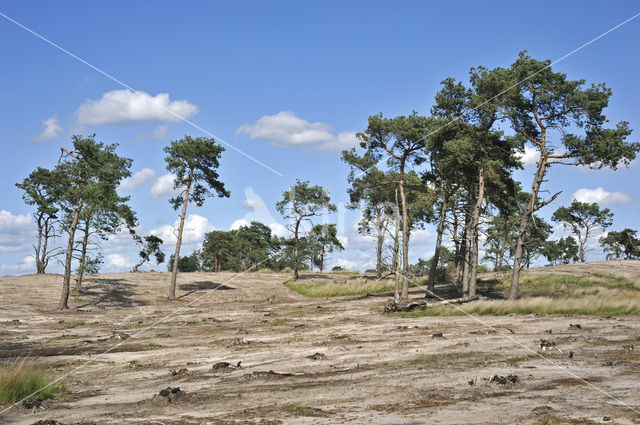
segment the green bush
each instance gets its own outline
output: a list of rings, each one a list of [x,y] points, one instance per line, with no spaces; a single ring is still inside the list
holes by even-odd
[[[0,404],[5,404],[17,402],[39,390],[39,392],[32,397],[37,398],[46,399],[53,398],[55,394],[65,389],[65,384],[61,382],[51,384],[52,380],[49,376],[46,369],[31,362],[23,359],[19,361],[0,367]]]

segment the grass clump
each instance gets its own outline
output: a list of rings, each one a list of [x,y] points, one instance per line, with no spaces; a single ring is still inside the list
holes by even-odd
[[[309,280],[289,281],[284,283],[287,287],[302,295],[313,297],[324,297],[354,295],[363,295],[369,293],[378,293],[391,291],[395,288],[393,281],[383,280],[349,279],[343,281],[327,279],[321,280]]]
[[[63,382],[59,382],[51,384],[53,381],[45,368],[37,365],[31,361],[24,359],[0,367],[0,404],[7,404],[17,402],[39,390],[41,390],[31,398],[49,399],[54,397],[56,393],[64,391],[66,387]]]
[[[640,294],[613,294],[587,295],[580,297],[561,297],[557,298],[547,297],[539,297],[521,298],[515,301],[503,300],[485,300],[475,301],[462,305],[461,310],[448,306],[436,307],[418,310],[398,314],[404,317],[447,316],[462,316],[467,314],[487,315],[530,314],[577,314],[601,316],[634,315],[640,315]]]

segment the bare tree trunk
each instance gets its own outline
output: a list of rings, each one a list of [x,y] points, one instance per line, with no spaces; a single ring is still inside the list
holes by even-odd
[[[523,251],[524,239],[529,220],[535,208],[540,187],[546,174],[547,158],[546,151],[542,150],[536,173],[532,186],[531,197],[521,218],[515,252],[511,283],[508,297],[509,301],[517,299],[518,293],[518,287]]]
[[[42,271],[37,272],[42,274],[46,273],[46,268],[48,264],[49,257],[48,248],[48,239],[53,236],[50,234],[54,231],[52,227],[49,223],[50,218],[45,219],[44,232],[43,243],[40,260],[40,263],[42,267]]]
[[[300,223],[299,219],[296,223],[294,236],[295,240],[294,251],[294,280],[297,280],[299,277],[299,229]]]
[[[376,270],[376,276],[379,280],[382,276],[382,253],[384,241],[384,228],[383,221],[379,219],[379,223],[377,227],[377,240],[376,255],[377,259]]]
[[[180,259],[180,253],[181,243],[183,232],[184,224],[192,181],[193,175],[193,170],[190,170],[185,196],[182,212],[180,220],[179,229],[176,246],[174,257],[174,261],[171,279],[169,295],[169,300],[175,300],[176,285],[179,261]]]
[[[81,255],[79,263],[78,274],[76,278],[76,285],[75,289],[76,293],[81,289],[86,263],[86,258],[88,241],[90,225],[90,221],[91,220],[87,219],[83,231],[84,232],[82,241],[81,246]]]
[[[402,207],[402,225],[403,229],[402,234],[402,251],[403,255],[402,270],[402,286],[401,299],[404,300],[408,299],[408,247],[409,243],[408,232],[408,216],[406,202],[406,198],[404,190],[404,180],[402,176],[399,184]]]
[[[58,307],[59,310],[64,310],[68,309],[68,301],[70,289],[71,270],[71,266],[73,254],[73,249],[75,238],[75,232],[78,224],[79,218],[83,206],[83,202],[81,199],[77,205],[69,231],[69,235],[65,263],[65,269],[62,292]]]
[[[394,300],[397,302],[400,298],[399,290],[400,274],[399,243],[399,238],[400,218],[397,212],[395,213],[396,220],[395,224],[394,247],[394,254],[392,267],[395,275],[395,285]],[[398,190],[396,187],[395,194],[396,210],[398,210]]]
[[[437,233],[437,237],[434,252],[432,259],[429,273],[428,290],[425,296],[430,297],[433,292],[435,288],[435,284],[437,269],[442,241],[442,239],[446,217],[446,213],[448,208],[448,196],[445,195],[441,209],[441,214],[438,226]]]
[[[462,289],[463,296],[468,296],[469,286],[469,280],[471,244],[471,227],[470,218],[465,219],[465,226],[464,239],[465,245],[462,258],[463,258]]]
[[[480,214],[484,200],[485,187],[484,172],[484,166],[481,166],[478,175],[478,194],[473,214],[472,223],[473,241],[472,258],[470,279],[469,286],[469,296],[471,297],[476,295],[477,278],[478,258],[479,252],[478,248],[479,234],[479,228]]]
[[[37,240],[37,244],[35,247],[34,245],[37,274],[44,274],[44,266],[41,257],[41,248],[43,241],[43,226],[42,222],[43,216],[40,212],[36,220],[38,232]]]

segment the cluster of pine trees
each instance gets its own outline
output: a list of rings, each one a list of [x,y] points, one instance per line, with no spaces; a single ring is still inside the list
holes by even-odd
[[[612,212],[595,204],[574,202],[568,207],[560,207],[552,217],[576,235],[548,242],[551,226],[535,213],[555,200],[560,193],[546,195],[543,185],[551,166],[617,167],[630,164],[640,149],[640,144],[626,141],[632,131],[624,121],[609,129],[604,112],[612,92],[603,84],[587,86],[584,80],[569,80],[564,73],[552,71],[550,61],[537,61],[522,51],[510,68],[471,68],[468,85],[446,78],[427,117],[416,113],[386,119],[382,114],[369,116],[367,128],[357,135],[360,147],[342,152],[342,160],[352,168],[348,178],[350,207],[362,211],[359,232],[376,237],[376,275],[396,275],[396,299],[407,299],[410,273],[428,274],[428,296],[432,295],[436,281],[447,268],[462,296],[475,296],[481,251],[496,270],[511,269],[510,300],[517,297],[520,270],[542,254],[553,264],[584,260],[588,239],[612,224]],[[202,250],[185,257],[179,256],[188,204],[203,205],[207,197],[230,197],[217,171],[224,148],[207,138],[186,136],[164,148],[166,167],[174,176],[179,194],[169,201],[180,212],[176,248],[169,261],[171,276],[169,298],[174,300],[178,270],[249,271],[267,267],[278,270],[291,267],[297,280],[300,269],[324,268],[328,253],[343,249],[334,224],[314,222],[337,210],[325,189],[301,180],[285,191],[276,208],[287,222],[291,238],[276,238],[265,224],[254,222],[237,230],[208,232]],[[43,273],[52,258],[60,257],[65,270],[59,309],[67,308],[74,262],[77,288],[81,285],[83,275],[97,271],[103,259],[91,252],[97,241],[127,228],[141,247],[140,261],[135,270],[153,258],[163,263],[162,240],[152,235],[138,235],[136,214],[116,191],[120,182],[131,174],[132,159],[118,156],[115,145],[96,142],[94,137],[73,136],[73,149],[64,149],[54,169],[38,168],[16,186],[24,190],[24,201],[36,208],[37,241],[34,245],[37,273]],[[610,258],[640,258],[636,231],[626,229],[603,236],[600,241]],[[409,265],[410,232],[432,223],[438,230],[433,258]],[[521,156],[527,146],[539,155],[529,192],[513,179],[513,171],[522,168]],[[66,238],[66,248],[54,245],[55,238]]]

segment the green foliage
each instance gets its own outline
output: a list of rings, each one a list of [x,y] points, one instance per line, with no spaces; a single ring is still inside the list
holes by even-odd
[[[373,280],[345,278],[339,278],[335,280],[328,279],[318,280],[300,280],[284,282],[287,287],[302,295],[313,297],[324,297],[354,295],[360,295],[370,293],[380,293],[392,291],[394,287],[394,283],[389,280]]]
[[[39,390],[32,398],[50,399],[57,393],[65,390],[66,386],[63,382],[52,383],[48,373],[43,367],[37,365],[30,361],[24,359],[0,367],[0,404],[7,404],[17,402]]]
[[[566,238],[562,238],[557,241],[547,241],[544,245],[542,251],[543,254],[552,265],[559,264],[567,264],[578,261],[579,259],[578,253],[579,249],[578,245],[573,237],[567,236]]]
[[[281,247],[282,241],[272,236],[270,228],[262,223],[253,221],[247,226],[241,226],[240,228],[228,231],[213,231],[206,234],[202,250],[203,269],[213,271],[231,270],[236,271],[245,271],[259,266],[264,268],[269,267],[274,267],[275,261],[271,259]]]
[[[154,235],[149,235],[138,241],[143,244],[142,248],[139,253],[141,260],[132,270],[137,271],[139,267],[151,260],[151,257],[155,257],[156,263],[159,264],[163,263],[165,259],[165,254],[161,250],[161,246],[164,240]]]
[[[320,268],[320,271],[323,271],[327,253],[331,253],[335,250],[344,250],[344,248],[337,236],[337,229],[335,224],[319,224],[312,227],[307,238],[309,247],[310,259],[312,264]]]
[[[224,184],[220,181],[218,172],[220,156],[225,149],[215,143],[214,139],[200,137],[194,138],[186,135],[183,139],[172,141],[170,145],[164,148],[166,155],[165,160],[167,164],[166,169],[175,175],[174,189],[184,189],[191,182],[192,186],[188,201],[199,206],[203,205],[205,198],[213,195],[212,190],[220,197],[229,197],[230,193],[225,189]],[[169,201],[176,210],[184,203],[184,192]]]
[[[597,203],[585,203],[574,200],[569,207],[561,207],[556,210],[552,217],[553,220],[560,223],[566,228],[571,229],[578,239],[579,247],[578,254],[581,262],[585,261],[584,247],[588,240],[595,230],[604,230],[612,224],[613,213],[607,208],[601,209]]]
[[[623,257],[626,259],[636,259],[640,258],[640,239],[636,237],[637,231],[627,228],[626,228],[621,231],[610,231],[605,237],[601,237],[599,241],[607,255],[607,259],[617,259]]]
[[[178,272],[196,272],[201,270],[200,256],[198,251],[194,251],[191,255],[185,256],[180,257],[178,264]],[[168,263],[168,271],[173,271],[174,254],[172,254]]]

